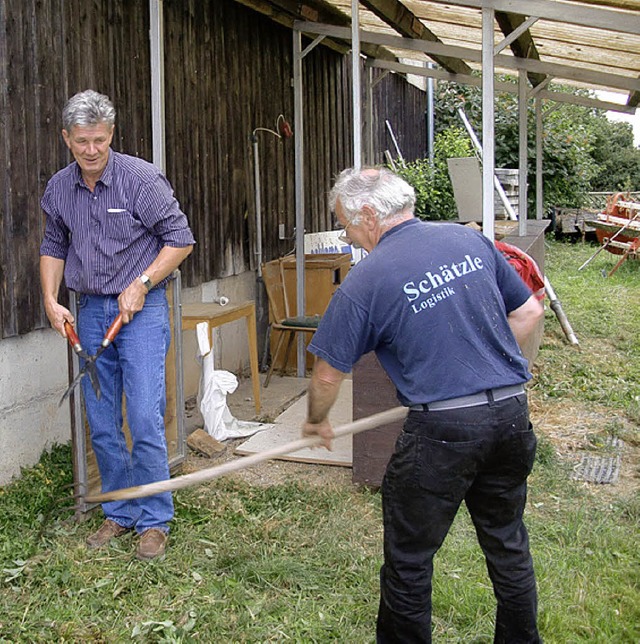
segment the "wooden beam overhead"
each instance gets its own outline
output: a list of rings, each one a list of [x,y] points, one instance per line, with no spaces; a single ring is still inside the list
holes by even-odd
[[[437,2],[475,8],[491,8],[497,11],[513,12],[517,8],[522,7],[522,13],[526,15],[532,15],[554,21],[634,34],[640,33],[640,15],[637,11],[631,12],[624,12],[612,8],[612,3],[606,3],[606,7],[601,4],[597,7],[583,6],[587,3],[568,2],[558,2],[554,0],[484,0],[431,0]]]
[[[391,70],[399,73],[416,75],[478,87],[481,87],[481,77],[475,76],[453,74],[439,69],[428,69],[424,67],[386,61],[371,61],[366,64],[379,69]],[[591,108],[615,111],[627,114],[633,114],[634,110],[630,107],[589,97],[577,96],[559,91],[543,90],[538,93],[538,97],[562,103],[575,104]],[[518,93],[518,84],[501,81],[494,81],[495,91]]]
[[[429,42],[441,42],[439,38],[430,30],[410,11],[398,0],[360,0],[362,5],[371,11],[386,23],[403,36]],[[443,68],[452,73],[467,74],[472,71],[467,64],[460,59],[446,56],[435,56],[431,58]]]
[[[294,23],[301,20],[311,22],[327,22],[344,26],[349,26],[351,22],[350,17],[323,0],[310,0],[306,3],[302,3],[295,0],[234,0],[240,4],[246,6],[268,17],[279,24],[289,28],[293,28]],[[364,44],[361,51],[368,56],[393,61],[397,60],[396,56],[383,46]],[[348,53],[351,48],[350,41],[329,38],[325,38],[322,44],[342,54]]]
[[[520,58],[526,58],[536,60],[541,60],[538,51],[528,29],[518,37],[515,41],[509,45],[514,55]],[[495,19],[504,35],[508,36],[527,20],[523,15],[504,12],[495,12]],[[534,72],[527,72],[527,76],[532,86],[534,87],[545,81],[546,75]]]
[[[301,16],[300,5],[292,0],[283,0],[276,2],[269,0],[234,0],[238,3],[266,16],[278,24],[291,29],[296,19],[291,11],[297,11]],[[349,47],[330,38],[326,38],[323,42],[324,45],[343,55],[349,51]]]
[[[495,56],[496,69],[525,71],[533,88],[539,86],[547,77],[605,90],[627,92],[627,108],[640,106],[640,89],[638,85],[640,74],[640,0],[506,0],[359,0],[361,33],[375,34],[362,40],[361,51],[366,57],[387,60],[428,57],[449,73],[468,75],[477,69],[481,51],[481,9],[494,9],[496,43],[503,37],[503,51]],[[340,30],[332,31],[328,27],[351,28],[352,0],[235,0],[262,12],[290,28],[295,20],[305,35],[321,33],[326,36],[322,43],[343,53],[350,48],[350,36]],[[394,39],[393,31],[412,43],[404,46]],[[305,23],[322,25],[320,31],[305,28]]]
[[[497,67],[515,70],[522,69],[527,72],[532,72],[551,76],[559,81],[566,80],[636,92],[640,86],[638,78],[593,71],[579,67],[563,65],[499,54],[495,58]],[[450,55],[478,63],[481,59],[481,52],[475,49],[459,47],[454,47],[440,43],[434,43],[385,34],[361,31],[361,43],[371,43],[396,49],[440,55]],[[297,23],[296,27],[309,33],[320,34],[340,38],[348,38],[349,32],[346,28],[310,23]]]

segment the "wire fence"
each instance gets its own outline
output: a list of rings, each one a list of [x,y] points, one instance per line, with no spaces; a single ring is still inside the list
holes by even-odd
[[[616,192],[591,192],[587,194],[585,202],[583,206],[583,209],[600,211],[604,210],[606,206],[608,198],[618,193]],[[624,192],[624,200],[635,201],[640,200],[640,192]]]

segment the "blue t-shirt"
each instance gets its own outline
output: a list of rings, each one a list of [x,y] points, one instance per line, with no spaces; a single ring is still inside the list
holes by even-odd
[[[349,372],[362,355],[373,350],[397,389],[399,400],[405,405],[425,403],[476,393],[483,390],[523,383],[530,378],[526,362],[507,322],[507,314],[522,305],[532,292],[489,240],[476,231],[458,224],[432,223],[411,219],[386,232],[372,252],[354,267],[334,295],[308,349],[342,372]]]

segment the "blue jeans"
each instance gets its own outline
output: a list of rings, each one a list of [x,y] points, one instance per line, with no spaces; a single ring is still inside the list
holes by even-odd
[[[170,331],[166,293],[163,288],[155,288],[147,295],[144,307],[129,324],[124,325],[112,344],[102,353],[96,363],[101,389],[101,399],[97,400],[88,377],[82,379],[83,392],[92,445],[100,473],[103,492],[169,479],[168,456],[164,423],[166,400],[165,361],[170,341]],[[132,500],[105,502],[102,507],[106,517],[124,527],[134,528],[139,534],[152,527],[168,531],[168,522],[173,518],[173,504],[171,492]],[[78,331],[81,344],[90,355],[95,354],[108,328],[119,312],[117,296],[80,295],[78,314]],[[126,399],[126,414],[131,436],[131,450],[127,444],[123,430],[123,392]]]
[[[381,570],[381,594],[377,628],[377,643],[431,643],[431,599],[434,556],[444,541],[462,501],[466,503],[485,557],[497,602],[497,610],[494,642],[502,644],[527,644],[540,642],[536,624],[537,600],[535,577],[523,515],[526,499],[526,481],[534,462],[536,439],[529,421],[526,394],[500,401],[463,409],[430,412],[410,411],[386,471],[382,486],[384,525],[384,563]]]

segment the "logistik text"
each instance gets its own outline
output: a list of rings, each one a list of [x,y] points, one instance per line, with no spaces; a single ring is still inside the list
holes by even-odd
[[[415,313],[428,308],[433,308],[439,302],[455,294],[455,290],[449,284],[464,276],[483,269],[483,260],[479,257],[472,257],[467,254],[462,261],[439,266],[437,271],[424,272],[425,279],[406,282],[403,286],[403,290]],[[415,301],[424,295],[428,296],[420,302]]]

